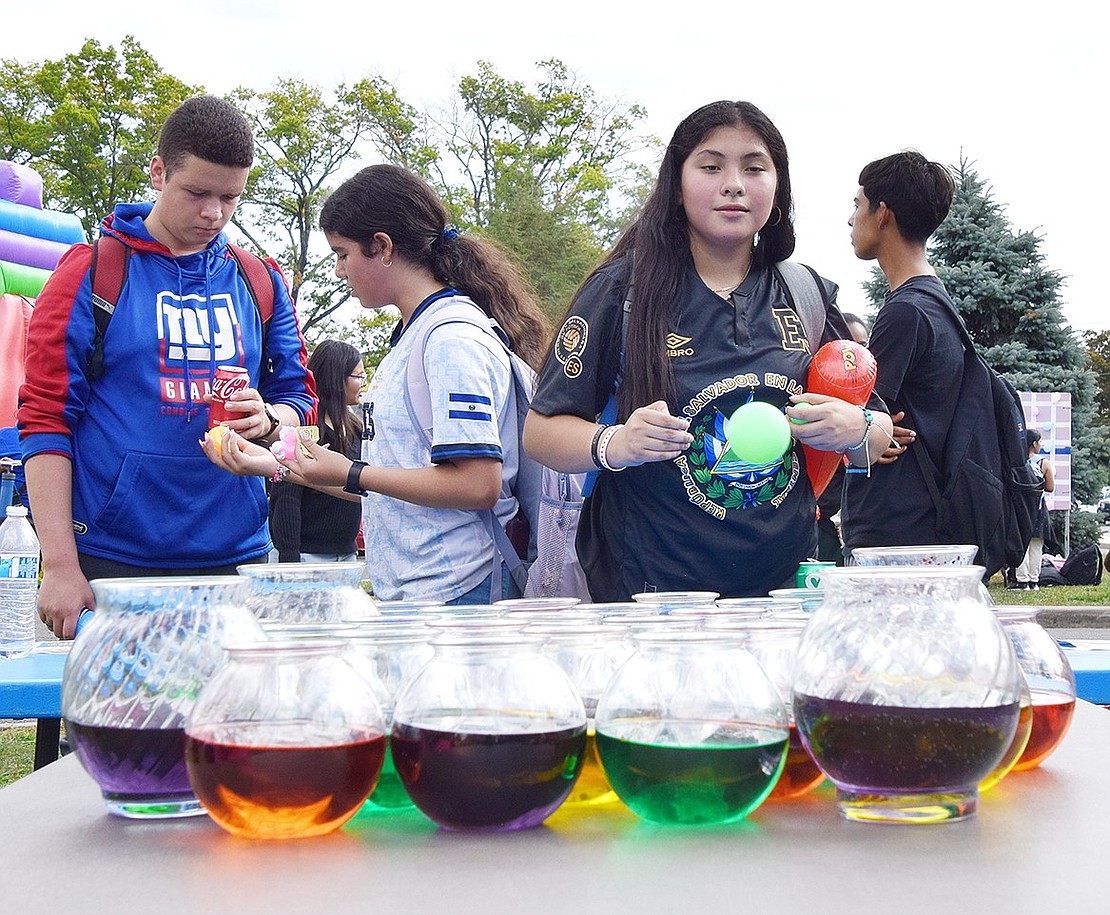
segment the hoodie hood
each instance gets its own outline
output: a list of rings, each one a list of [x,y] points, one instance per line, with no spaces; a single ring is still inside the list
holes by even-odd
[[[167,247],[152,236],[147,229],[144,221],[152,211],[154,205],[148,202],[118,204],[110,214],[102,220],[100,227],[101,234],[111,234],[135,250],[162,255],[172,259],[187,262],[192,258],[202,259],[213,255],[226,259],[228,240],[223,230],[204,250],[193,254],[176,257]]]

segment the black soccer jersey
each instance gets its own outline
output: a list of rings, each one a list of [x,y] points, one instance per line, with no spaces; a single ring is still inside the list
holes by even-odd
[[[726,596],[765,595],[769,589],[790,585],[799,562],[816,554],[815,504],[800,445],[795,444],[779,459],[758,465],[745,462],[730,447],[725,422],[740,405],[755,399],[784,409],[790,395],[804,391],[812,350],[805,328],[771,269],[754,270],[727,301],[707,288],[690,262],[685,278],[683,300],[666,342],[676,381],[677,396],[669,411],[689,419],[694,444],[679,458],[600,475],[579,527],[578,549],[595,600],[624,600],[643,590],[714,590]],[[619,261],[600,270],[587,282],[560,330],[552,356],[543,370],[531,408],[544,415],[573,414],[594,422],[611,393],[619,364],[622,307],[628,266]],[[821,342],[850,336],[835,305],[829,309]],[[825,281],[830,300],[835,300],[836,286]]]

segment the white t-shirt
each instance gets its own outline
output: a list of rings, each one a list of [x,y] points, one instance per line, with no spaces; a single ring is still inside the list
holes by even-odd
[[[373,375],[364,400],[364,417],[368,420],[362,448],[362,459],[373,466],[419,468],[461,457],[492,457],[505,461],[501,443],[517,435],[511,400],[512,377],[508,356],[497,340],[479,328],[460,323],[445,324],[428,335],[423,358],[432,403],[432,447],[429,451],[409,412],[404,396],[408,363],[420,334],[420,323],[430,319],[431,305],[446,300],[471,300],[449,293],[431,297],[421,304]],[[363,524],[368,577],[381,600],[420,599],[453,600],[477,586],[493,570],[495,551],[484,512],[424,507],[370,492],[363,500]],[[494,511],[502,525],[516,512],[516,501],[510,497],[501,499]],[[503,466],[504,477],[511,478],[516,467]],[[515,463],[515,446],[508,457]]]

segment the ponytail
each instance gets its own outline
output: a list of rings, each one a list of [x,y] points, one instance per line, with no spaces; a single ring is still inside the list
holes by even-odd
[[[437,281],[469,297],[504,329],[515,352],[538,371],[542,364],[549,335],[549,326],[525,278],[505,251],[490,240],[464,235],[447,226],[448,211],[429,185],[418,176],[395,165],[375,165],[361,170],[330,195],[320,213],[321,229],[358,242],[369,255],[374,235],[380,232],[389,235],[397,255],[428,270]]]

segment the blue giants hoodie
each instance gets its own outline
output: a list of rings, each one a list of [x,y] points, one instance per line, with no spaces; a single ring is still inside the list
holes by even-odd
[[[200,253],[177,257],[149,235],[143,223],[152,204],[119,205],[100,227],[132,248],[126,281],[103,342],[104,372],[93,381],[85,376],[95,334],[89,273],[92,246],[76,245],[66,253],[37,299],[28,334],[25,384],[21,387],[18,417],[24,462],[41,452],[69,456],[73,469],[73,517],[77,551],[123,563],[164,568],[193,568],[234,563],[261,556],[270,549],[264,480],[235,476],[208,462],[198,443],[206,431],[208,410],[204,401],[218,365],[242,365],[250,371],[250,382],[267,402],[287,404],[307,423],[315,422],[315,386],[307,369],[304,343],[284,281],[274,269],[275,305],[263,356],[261,320],[222,234]]]

